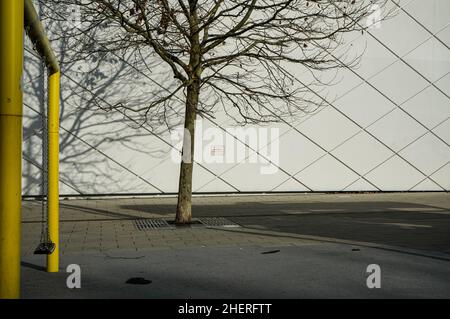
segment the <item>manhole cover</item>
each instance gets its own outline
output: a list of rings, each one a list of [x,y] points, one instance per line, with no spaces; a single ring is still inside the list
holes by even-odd
[[[223,217],[205,217],[198,220],[207,227],[231,227],[229,228],[235,227],[239,227],[241,226]]]
[[[166,220],[160,219],[136,219],[138,220],[134,220],[134,224],[136,228],[136,229],[140,230],[159,229],[172,229],[173,227]]]

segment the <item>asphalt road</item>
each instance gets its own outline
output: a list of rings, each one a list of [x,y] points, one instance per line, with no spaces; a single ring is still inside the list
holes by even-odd
[[[106,254],[72,254],[64,257],[63,271],[57,274],[46,273],[39,266],[39,258],[31,255],[23,264],[23,298],[450,298],[450,261],[436,259],[379,249],[361,248],[339,244],[312,244],[300,246],[264,247],[241,247],[197,248],[140,252],[125,251]],[[66,279],[69,274],[64,272],[65,266],[74,263],[81,267],[81,289],[69,289],[66,285]],[[366,280],[369,275],[366,268],[373,263],[380,266],[380,288],[368,289]],[[152,282],[142,285],[129,284],[125,281],[138,277]]]

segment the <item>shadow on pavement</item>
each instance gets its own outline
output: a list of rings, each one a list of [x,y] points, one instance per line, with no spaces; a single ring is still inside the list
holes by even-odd
[[[40,271],[46,272],[46,268],[42,266],[27,262],[23,261],[21,263],[22,268],[23,267],[24,267]]]
[[[218,204],[211,204],[193,205],[193,213],[195,217],[203,217],[218,216],[225,217],[247,228],[280,232],[301,235],[306,235],[365,242],[409,248],[450,253],[450,211],[446,208],[430,205],[395,201],[377,202],[364,201],[356,202],[320,202],[300,203],[256,202],[252,201],[236,203],[228,205]],[[170,205],[123,205],[122,208],[155,214],[161,214],[161,217],[173,215],[174,208]]]

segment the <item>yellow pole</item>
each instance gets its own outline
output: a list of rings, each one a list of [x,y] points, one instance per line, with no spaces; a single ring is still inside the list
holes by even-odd
[[[59,186],[58,182],[59,178],[59,107],[60,85],[60,71],[50,74],[48,82],[49,91],[48,92],[48,225],[49,235],[52,242],[55,243],[55,250],[49,255],[47,255],[47,272],[58,272],[59,268]]]
[[[0,298],[20,298],[20,259],[21,215],[21,170],[22,134],[22,93],[21,82],[23,63],[23,44],[24,4],[23,0],[0,0],[0,7],[0,144]]]
[[[48,226],[49,236],[52,242],[56,245],[55,249],[51,255],[47,255],[47,272],[58,272],[59,268],[59,187],[58,183],[59,167],[59,106],[60,84],[60,71],[57,59],[46,36],[45,31],[31,0],[25,0],[24,13],[24,22],[29,37],[38,53],[45,62],[49,73],[48,86],[48,185]]]

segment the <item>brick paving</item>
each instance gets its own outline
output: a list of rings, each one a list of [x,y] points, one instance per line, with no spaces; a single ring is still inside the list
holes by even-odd
[[[223,217],[242,226],[238,228],[211,228],[153,229],[139,230],[135,224],[135,220],[153,218],[173,221],[176,204],[176,197],[74,199],[60,200],[60,245],[62,255],[69,253],[91,251],[107,253],[116,250],[129,250],[133,251],[148,250],[174,249],[186,247],[198,247],[259,246],[263,247],[304,245],[318,243],[317,239],[332,240],[346,240],[398,246],[407,248],[437,251],[446,253],[450,252],[450,195],[446,193],[387,193],[383,194],[294,194],[194,197],[193,213],[195,218],[210,217]],[[26,256],[32,253],[40,238],[41,203],[35,200],[23,200],[22,225],[22,254]]]

